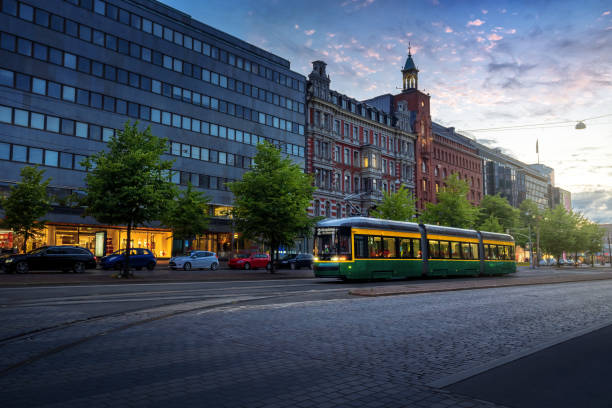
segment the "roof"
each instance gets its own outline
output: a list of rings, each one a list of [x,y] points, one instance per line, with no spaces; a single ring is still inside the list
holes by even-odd
[[[414,62],[410,53],[409,53],[405,63],[404,66],[403,70],[417,70],[416,66]]]
[[[478,238],[478,231],[474,230],[449,227],[409,222],[396,221],[366,217],[347,217],[349,218],[331,219],[326,219],[318,222],[316,226],[320,228],[331,227],[354,227],[378,229],[397,231],[407,231],[420,232],[420,226],[424,227],[428,234],[448,235]],[[502,241],[515,242],[511,235],[481,231],[483,239],[490,239]]]

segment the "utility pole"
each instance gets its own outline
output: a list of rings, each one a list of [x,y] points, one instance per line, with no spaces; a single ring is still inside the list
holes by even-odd
[[[528,233],[529,239],[530,257],[530,269],[535,269],[535,265],[533,255],[533,249],[531,237],[531,231],[530,224],[528,224]]]
[[[610,262],[610,266],[612,266],[612,250],[610,244],[610,231],[608,231],[608,259]]]
[[[537,264],[536,262],[537,267],[539,267],[540,253],[540,233],[539,226],[538,224],[536,231],[536,243],[537,247],[536,252]]]

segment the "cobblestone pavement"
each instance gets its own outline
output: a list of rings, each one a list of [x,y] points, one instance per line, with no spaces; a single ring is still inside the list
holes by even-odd
[[[563,335],[612,320],[612,281],[597,281],[566,284],[514,287],[375,298],[362,298],[263,304],[227,304],[127,327],[100,335],[12,370],[0,373],[0,407],[104,407],[108,406],[253,407],[498,407],[494,403],[475,400],[427,386],[433,381],[529,348]],[[64,341],[61,334],[42,336],[34,342],[56,345]],[[4,344],[0,349],[2,361],[14,352]],[[28,347],[26,339],[20,339],[21,347]],[[87,334],[92,326],[85,325],[82,330]]]

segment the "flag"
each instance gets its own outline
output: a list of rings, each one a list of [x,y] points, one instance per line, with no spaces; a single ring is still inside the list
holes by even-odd
[[[536,153],[538,154],[539,153],[538,142],[538,138],[536,141]]]

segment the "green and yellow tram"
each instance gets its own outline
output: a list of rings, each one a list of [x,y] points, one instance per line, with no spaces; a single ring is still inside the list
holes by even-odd
[[[402,279],[407,277],[469,275],[499,275],[517,272],[514,254],[514,240],[511,235],[431,225],[385,220],[363,217],[321,220],[315,228],[314,259],[314,271],[316,277],[335,277],[343,279]]]

